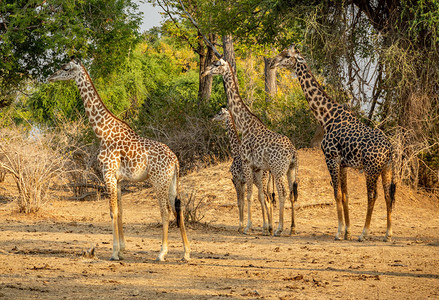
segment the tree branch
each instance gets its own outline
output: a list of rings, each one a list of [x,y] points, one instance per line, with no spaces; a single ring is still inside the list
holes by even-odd
[[[189,19],[197,30],[198,32],[203,38],[206,43],[212,50],[217,57],[218,58],[222,58],[222,56],[217,50],[215,47],[207,38],[201,31],[198,24],[191,15],[186,9],[184,5],[181,0],[179,0],[180,3],[184,12],[186,13]]]

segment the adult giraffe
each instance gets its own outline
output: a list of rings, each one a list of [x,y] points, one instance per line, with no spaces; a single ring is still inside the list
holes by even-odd
[[[251,207],[247,207],[248,211],[247,224],[245,231],[243,227],[245,196],[245,178],[243,170],[243,165],[241,157],[241,141],[237,132],[230,113],[226,108],[222,108],[212,119],[214,121],[219,121],[224,123],[226,127],[230,145],[231,152],[233,160],[230,169],[232,176],[232,181],[234,185],[237,196],[237,201],[239,216],[239,224],[238,231],[240,232],[247,233],[252,226]],[[262,178],[262,184],[264,191],[264,197],[265,201],[261,204],[263,223],[266,224],[265,217],[271,215],[272,217],[272,204],[268,208],[266,201],[270,201],[273,205],[275,201],[274,186],[271,190],[271,183],[274,183],[271,174],[267,171],[263,171]],[[254,184],[257,181],[255,172],[252,172]],[[266,235],[268,232],[264,232]]]
[[[296,179],[298,163],[296,149],[288,138],[270,130],[253,114],[242,100],[239,94],[235,76],[230,64],[223,59],[219,59],[218,61],[209,66],[203,74],[203,76],[210,75],[221,74],[223,77],[228,103],[228,109],[231,114],[234,123],[238,131],[242,133],[241,146],[241,155],[247,188],[247,201],[250,206],[252,195],[253,176],[251,172],[255,172],[256,185],[258,188],[258,198],[261,203],[265,202],[262,181],[262,175],[263,171],[270,171],[274,178],[279,197],[279,222],[278,227],[274,234],[276,236],[280,236],[283,230],[283,215],[285,199],[287,195],[285,184],[285,176],[288,180],[289,190],[289,197],[292,207],[292,221],[290,234],[295,234],[294,207],[294,202],[297,201],[297,183]],[[263,230],[264,234],[271,233],[273,229],[272,216],[268,215],[268,224],[263,224]],[[272,203],[266,202],[268,207]]]
[[[381,174],[387,209],[387,229],[384,241],[391,240],[392,234],[391,215],[395,200],[395,193],[396,187],[393,176],[392,146],[381,130],[368,127],[361,122],[348,110],[328,96],[309,70],[305,60],[293,44],[274,58],[271,64],[271,68],[284,67],[292,69],[296,74],[309,104],[311,110],[324,129],[325,133],[321,146],[325,156],[326,162],[332,181],[337,209],[338,221],[338,229],[335,239],[339,241],[343,228],[343,212],[344,214],[345,226],[344,239],[350,239],[350,225],[347,188],[347,167],[351,167],[364,170],[366,179],[368,202],[367,214],[363,231],[358,240],[363,241],[367,236],[370,225],[373,208],[377,197],[377,180]]]
[[[125,241],[123,231],[121,193],[120,180],[138,181],[147,180],[151,183],[159,201],[163,226],[162,247],[157,259],[163,261],[168,249],[168,231],[169,215],[171,208],[177,219],[177,223],[180,228],[184,249],[184,260],[190,260],[190,248],[186,233],[181,203],[177,196],[178,191],[179,163],[174,153],[164,144],[138,136],[130,126],[112,114],[104,105],[85,67],[77,60],[73,58],[69,62],[63,65],[59,70],[49,77],[48,81],[74,80],[80,92],[90,124],[100,141],[100,152],[98,158],[102,165],[105,182],[110,196],[110,215],[112,220],[113,236],[113,249],[111,260],[118,260],[122,258],[121,253],[125,248]]]

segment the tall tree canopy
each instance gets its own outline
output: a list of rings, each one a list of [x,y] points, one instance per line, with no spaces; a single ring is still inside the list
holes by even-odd
[[[67,56],[76,55],[84,60],[93,62],[91,72],[100,75],[110,72],[113,66],[117,65],[126,58],[137,38],[137,33],[141,20],[141,14],[135,1],[129,0],[84,0],[74,1],[52,0],[2,0],[0,4],[0,107],[7,106],[14,100],[17,90],[23,89],[23,85],[32,80],[44,80]]]
[[[367,122],[374,123],[387,130],[402,133],[399,143],[406,158],[421,152],[425,153],[432,149],[438,153],[439,133],[439,69],[437,65],[439,58],[439,1],[435,0],[339,0],[335,1],[271,0],[236,0],[218,2],[210,8],[216,11],[216,22],[211,22],[214,31],[221,33],[231,33],[242,42],[251,45],[257,44],[274,45],[281,49],[293,42],[300,44],[308,62],[315,71],[324,75],[329,92],[339,100],[348,102]]]

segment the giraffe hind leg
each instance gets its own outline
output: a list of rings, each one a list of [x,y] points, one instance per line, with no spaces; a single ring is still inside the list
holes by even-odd
[[[370,226],[372,214],[374,206],[377,196],[377,183],[378,175],[374,174],[366,174],[367,194],[368,198],[368,202],[367,213],[365,223],[362,234],[360,236],[358,240],[362,241],[367,237]]]
[[[183,208],[181,204],[181,200],[177,196],[177,182],[178,172],[174,171],[173,177],[170,184],[168,197],[169,201],[169,205],[166,205],[167,208],[171,207],[174,214],[176,218],[177,224],[180,230],[184,251],[182,261],[190,261],[190,245],[188,240],[184,221],[184,217]]]
[[[119,201],[118,200],[118,183],[115,177],[110,174],[109,172],[104,175],[108,190],[110,193],[110,198],[109,202],[110,206],[110,214],[112,222],[113,240],[113,246],[112,255],[110,259],[117,261],[122,259],[120,253],[121,249],[120,240],[120,234],[119,227],[121,218],[118,205]]]
[[[298,197],[298,193],[297,174],[297,167],[295,166],[291,166],[287,173],[287,177],[289,188],[289,198],[291,205],[291,224],[290,235],[296,234],[295,214],[294,209],[294,203],[297,202]]]
[[[284,176],[281,176],[275,175],[275,181],[279,196],[279,222],[278,227],[274,234],[274,236],[280,236],[283,230],[284,207],[285,203],[286,193]]]
[[[123,228],[122,214],[123,215],[122,203],[121,186],[119,182],[117,189],[117,193],[118,213],[118,219],[117,217],[118,227],[119,237],[120,251],[124,251],[126,246],[125,237],[124,238]]]
[[[394,204],[395,200],[395,192],[396,186],[392,179],[392,172],[391,168],[386,168],[382,173],[382,181],[387,211],[387,227],[386,234],[384,240],[385,241],[391,241],[393,232],[392,229],[392,219],[391,217]]]

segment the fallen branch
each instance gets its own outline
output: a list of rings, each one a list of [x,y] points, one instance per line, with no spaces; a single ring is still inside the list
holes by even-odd
[[[315,203],[305,204],[297,205],[295,206],[295,210],[298,210],[310,208],[314,208],[318,207],[322,208],[326,206],[331,206],[335,203],[331,202],[322,202],[320,203]]]

